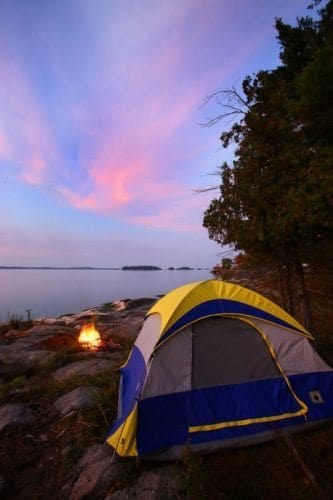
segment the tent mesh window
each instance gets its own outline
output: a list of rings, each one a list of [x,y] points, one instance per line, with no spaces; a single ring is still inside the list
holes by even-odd
[[[221,385],[234,384],[255,380],[282,377],[271,355],[265,342],[257,330],[247,323],[238,319],[221,317],[211,317],[200,320],[192,325],[193,339],[193,362],[192,387],[197,389]]]

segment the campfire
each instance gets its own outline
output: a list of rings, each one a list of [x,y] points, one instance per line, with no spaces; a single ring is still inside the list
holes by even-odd
[[[91,322],[82,326],[79,334],[78,341],[82,346],[82,348],[88,351],[112,351],[120,348],[121,346],[110,338],[106,338],[104,333],[103,339],[100,334],[96,328],[94,322]]]
[[[86,350],[90,350],[94,351],[99,349],[101,345],[102,341],[101,337],[98,331],[95,327],[94,323],[88,323],[90,324],[83,325],[80,331],[78,340]]]

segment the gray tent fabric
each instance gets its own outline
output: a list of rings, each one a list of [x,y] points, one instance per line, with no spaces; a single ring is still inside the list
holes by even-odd
[[[283,367],[284,371],[287,376],[297,374],[301,374],[305,372],[324,372],[332,370],[324,361],[315,350],[306,337],[295,332],[290,332],[276,325],[268,323],[258,319],[254,318],[250,320],[261,330],[264,331],[275,352],[277,360]]]
[[[151,353],[158,340],[159,336],[161,322],[161,318],[159,314],[152,314],[145,319],[142,329],[134,344],[136,345],[141,352],[144,358],[147,364],[151,354]]]
[[[238,319],[222,317],[210,317],[201,320],[185,328],[170,340],[157,349],[150,362],[148,372],[141,395],[141,399],[185,391],[194,388],[200,388],[245,382],[253,380],[282,377],[264,341],[258,331],[246,322]]]
[[[282,376],[273,359],[265,342],[257,330],[247,323],[238,319],[222,317],[209,317],[192,324],[193,337],[193,388],[202,388],[220,385],[240,383],[260,379],[276,378]]]
[[[151,361],[149,371],[142,391],[141,398],[142,399],[160,395],[180,392],[190,390],[191,386],[192,356],[192,336],[191,327],[187,327],[176,335],[171,341],[165,343],[155,352]]]

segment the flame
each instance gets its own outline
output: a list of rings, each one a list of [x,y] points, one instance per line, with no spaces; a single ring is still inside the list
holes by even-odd
[[[78,340],[81,344],[82,343],[85,348],[91,350],[97,350],[99,347],[101,343],[101,338],[99,333],[95,327],[94,323],[90,323],[86,325],[85,325],[81,328]]]

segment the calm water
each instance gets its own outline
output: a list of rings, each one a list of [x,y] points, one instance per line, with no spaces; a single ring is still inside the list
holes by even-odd
[[[183,271],[171,271],[163,270],[159,271],[83,270],[0,270],[0,321],[6,321],[9,314],[21,314],[25,318],[27,309],[31,309],[33,318],[44,317],[54,317],[120,299],[127,298],[152,297],[159,294],[163,294],[180,285],[194,281],[211,279],[212,275],[207,270]]]

